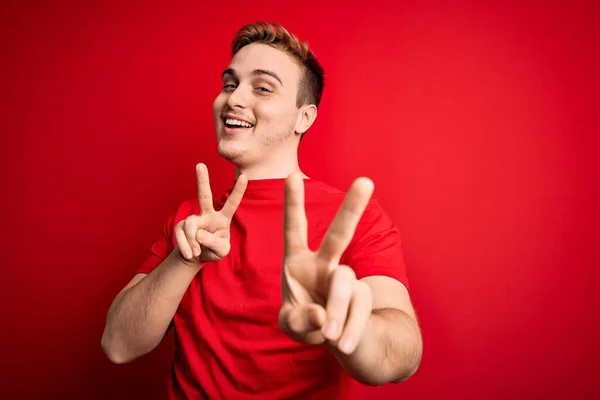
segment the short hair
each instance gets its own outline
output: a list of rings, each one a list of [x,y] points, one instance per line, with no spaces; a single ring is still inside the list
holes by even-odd
[[[232,56],[234,56],[239,50],[248,45],[254,43],[260,43],[269,45],[286,53],[296,60],[299,64],[302,70],[303,74],[299,87],[297,98],[297,107],[308,104],[313,104],[318,107],[320,103],[324,86],[324,70],[312,52],[309,48],[308,43],[302,42],[294,35],[290,33],[280,24],[263,22],[257,22],[257,23],[246,25],[239,30],[232,42]]]

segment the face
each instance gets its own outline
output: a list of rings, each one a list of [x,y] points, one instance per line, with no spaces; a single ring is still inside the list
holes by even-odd
[[[302,71],[293,59],[285,53],[268,45],[255,43],[243,47],[233,58],[230,64],[223,74],[221,91],[214,101],[213,106],[219,154],[239,166],[260,162],[275,151],[296,151],[299,136],[308,128],[306,118],[307,106],[297,108],[296,101]]]

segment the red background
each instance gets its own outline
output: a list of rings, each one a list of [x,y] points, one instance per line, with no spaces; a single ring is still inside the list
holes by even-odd
[[[232,181],[232,168],[216,155],[211,105],[220,87],[220,73],[229,60],[229,42],[240,25],[258,20],[278,21],[309,42],[327,70],[328,80],[319,118],[301,145],[301,164],[308,174],[345,190],[357,175],[368,175],[376,182],[376,194],[402,231],[414,302],[421,320],[426,347],[421,369],[408,383],[377,388],[357,387],[357,399],[369,392],[376,398],[428,399],[589,398],[600,395],[598,376],[598,218],[598,14],[593,2],[524,2],[520,5],[469,3],[458,4],[359,2],[324,7],[324,2],[252,2],[248,1],[165,4],[121,2],[81,2],[34,5],[25,2],[3,3],[0,15],[2,119],[1,124],[2,229],[1,266],[0,393],[2,398],[161,398],[169,368],[171,337],[153,353],[129,365],[110,365],[99,348],[105,315],[112,298],[128,282],[167,218],[181,200],[195,195],[194,164],[207,162],[216,194]]]

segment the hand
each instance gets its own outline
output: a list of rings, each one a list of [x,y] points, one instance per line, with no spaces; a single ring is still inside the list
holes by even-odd
[[[227,255],[230,250],[230,223],[243,197],[248,181],[246,175],[239,175],[231,194],[220,211],[215,212],[207,167],[201,163],[196,166],[198,197],[200,208],[200,215],[191,215],[177,224],[175,228],[175,236],[179,253],[185,262],[205,262],[218,261]]]
[[[372,294],[367,284],[356,279],[354,272],[349,266],[339,265],[341,256],[351,241],[357,226],[373,192],[374,187],[372,181],[366,178],[360,178],[354,181],[326,234],[319,249],[315,253],[308,248],[307,237],[307,222],[304,204],[304,184],[299,174],[293,174],[286,180],[284,208],[284,258],[282,276],[283,303],[279,315],[279,325],[292,339],[306,343],[315,344],[326,343],[343,353],[350,354],[356,349],[372,312]]]

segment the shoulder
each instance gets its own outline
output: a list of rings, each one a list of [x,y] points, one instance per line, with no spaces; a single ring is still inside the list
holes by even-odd
[[[199,205],[197,199],[189,199],[181,202],[179,204],[172,214],[169,220],[170,225],[175,226],[179,222],[184,219],[193,214],[199,214],[200,210]]]
[[[369,202],[363,214],[362,218],[361,223],[368,223],[383,222],[387,222],[392,223],[391,218],[384,209],[377,197],[372,197]]]
[[[320,181],[315,181],[308,185],[307,184],[305,190],[307,201],[315,201],[325,203],[329,202],[338,206],[342,203],[347,193],[335,187]],[[381,204],[380,200],[376,196],[372,196],[363,214],[364,219],[389,218]]]
[[[324,182],[316,179],[312,179],[305,181],[305,191],[306,195],[311,195],[315,196],[319,195],[334,196],[332,197],[339,196],[343,197],[345,194],[343,191]]]

